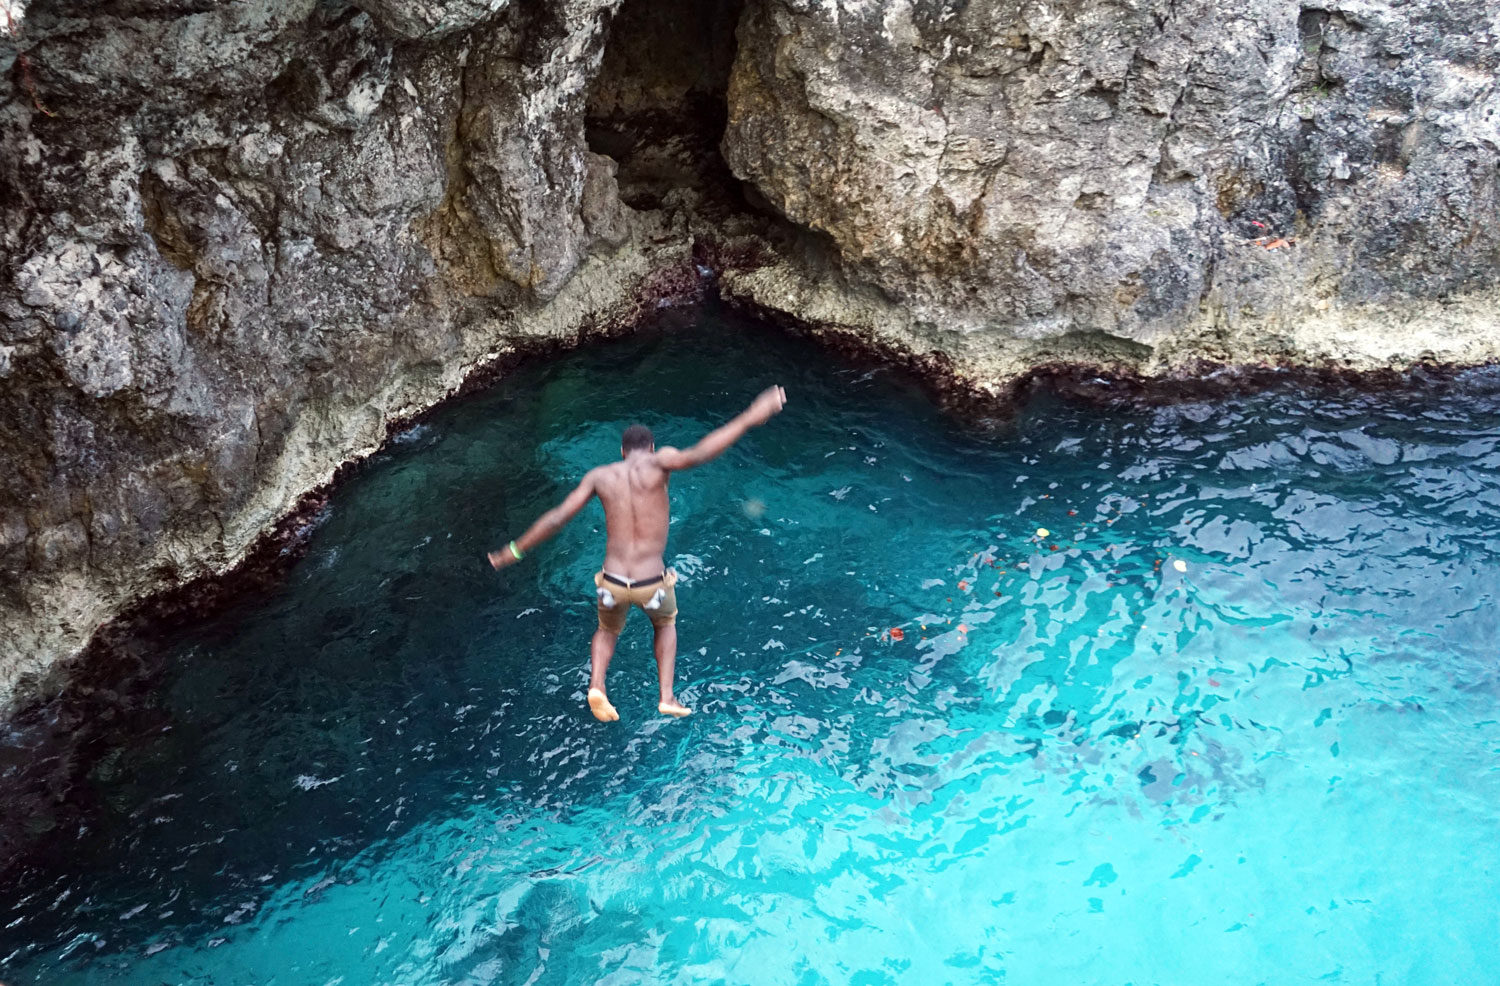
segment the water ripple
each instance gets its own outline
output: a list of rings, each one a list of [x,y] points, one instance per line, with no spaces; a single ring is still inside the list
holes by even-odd
[[[39,833],[0,908],[0,976],[6,983],[671,983],[1186,982],[1225,968],[1237,982],[1483,982],[1500,956],[1489,915],[1497,891],[1500,727],[1494,641],[1500,638],[1500,377],[1492,370],[1380,394],[1271,392],[1224,401],[1101,410],[1041,394],[1014,424],[983,432],[945,418],[890,372],[867,373],[723,315],[674,315],[711,324],[596,348],[519,374],[407,432],[339,492],[285,585],[191,630],[140,645],[159,666],[143,699],[110,703],[67,813],[37,816]],[[645,623],[628,628],[610,679],[623,722],[603,728],[582,712],[602,518],[594,506],[524,565],[493,576],[479,555],[553,503],[584,468],[613,455],[621,426],[642,419],[667,443],[689,442],[775,378],[795,396],[785,415],[710,466],[674,479],[673,563],[682,577],[682,695],[698,712],[682,723],[658,717]],[[16,731],[0,739],[0,769],[33,753]]]

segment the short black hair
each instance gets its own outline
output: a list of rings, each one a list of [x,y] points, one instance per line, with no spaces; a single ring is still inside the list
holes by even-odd
[[[654,436],[650,429],[643,425],[633,424],[623,432],[621,440],[621,451],[627,453],[636,449],[649,450],[654,446]]]

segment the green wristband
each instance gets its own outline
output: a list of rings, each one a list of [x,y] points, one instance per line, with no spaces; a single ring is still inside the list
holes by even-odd
[[[522,552],[518,549],[514,540],[511,540],[508,545],[509,549],[517,561],[522,560],[524,556]]]

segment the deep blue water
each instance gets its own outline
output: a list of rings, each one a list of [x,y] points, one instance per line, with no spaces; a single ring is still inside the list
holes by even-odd
[[[940,413],[910,384],[729,316],[700,311],[657,331],[530,366],[410,430],[341,487],[283,585],[154,643],[164,667],[151,701],[88,775],[87,812],[62,829],[0,893],[0,981],[17,984],[381,984],[1380,983],[1409,985],[1500,982],[1500,663],[1500,374],[1476,370],[1451,383],[1381,392],[1280,390],[1159,407],[1090,405],[1039,394],[1013,422],[985,429]],[[679,695],[698,712],[680,723],[657,716],[649,624],[636,613],[612,665],[611,694],[623,721],[599,725],[583,705],[603,517],[596,503],[525,563],[496,575],[481,560],[617,450],[621,428],[640,419],[665,443],[687,445],[775,381],[789,390],[788,410],[715,463],[674,478],[671,559],[681,574]]]

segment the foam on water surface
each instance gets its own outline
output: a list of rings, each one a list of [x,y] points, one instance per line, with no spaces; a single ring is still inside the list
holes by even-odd
[[[125,714],[75,802],[87,806],[45,841],[0,901],[0,979],[9,984],[952,983],[1447,983],[1491,981],[1496,964],[1500,717],[1495,598],[1500,582],[1500,382],[1484,371],[1442,387],[1382,394],[1277,392],[1153,408],[1100,410],[1041,395],[1012,424],[984,433],[944,418],[908,385],[719,313],[671,316],[684,325],[531,366],[409,431],[336,493],[307,553],[279,588],[155,644],[164,666],[150,700]],[[673,479],[672,557],[679,574],[682,722],[657,716],[647,620],[632,616],[611,671],[619,724],[597,724],[583,703],[603,517],[596,504],[522,564],[495,575],[481,557],[551,506],[588,467],[615,456],[622,427],[643,420],[664,444],[688,444],[775,381],[788,387],[787,411],[713,464]]]

